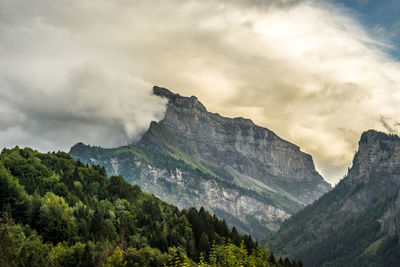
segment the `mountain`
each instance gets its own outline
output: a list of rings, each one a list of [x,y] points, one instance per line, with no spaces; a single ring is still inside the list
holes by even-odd
[[[72,159],[69,155],[63,152],[42,154],[29,148],[21,149],[17,147],[11,149],[3,149],[0,156],[0,267],[27,266],[148,266],[276,266],[301,266],[301,262],[278,261],[267,249],[263,249],[247,235],[240,235],[235,228],[229,229],[225,222],[211,215],[203,209],[180,210],[176,207],[164,202],[152,195],[142,192],[139,186],[129,184],[120,176],[107,177],[104,169],[97,165],[90,167]]]
[[[168,99],[167,111],[163,120],[151,123],[150,127],[138,143],[114,149],[106,149],[86,145],[79,143],[71,148],[70,155],[88,164],[96,164],[104,166],[110,175],[120,174],[131,182],[139,185],[146,191],[154,194],[164,200],[174,204],[181,208],[204,206],[209,211],[225,219],[229,224],[237,227],[241,232],[249,233],[262,243],[267,233],[278,229],[281,222],[331,189],[330,185],[316,172],[311,156],[300,151],[299,147],[278,137],[275,133],[265,128],[255,125],[251,120],[242,118],[228,118],[209,112],[196,97],[185,97],[175,94],[164,88],[153,87],[154,95]]]
[[[400,138],[396,135],[388,135],[374,130],[370,130],[362,134],[359,144],[359,148],[353,159],[353,163],[347,174],[333,190],[283,223],[280,229],[271,239],[270,243],[273,250],[282,255],[288,255],[294,258],[301,258],[305,266],[399,266],[400,258],[400,246],[399,242],[400,228]]]

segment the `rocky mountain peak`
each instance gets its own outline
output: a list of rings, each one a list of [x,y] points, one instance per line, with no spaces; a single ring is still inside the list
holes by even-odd
[[[311,156],[301,151],[299,147],[287,141],[282,139],[273,132],[266,128],[258,126],[248,119],[242,117],[232,118],[224,117],[216,113],[210,113],[196,97],[186,97],[173,93],[167,89],[155,86],[153,90],[155,95],[167,98],[169,101],[167,111],[163,120],[157,123],[152,123],[150,129],[140,141],[142,145],[151,146],[160,151],[160,140],[168,144],[173,139],[180,141],[173,144],[202,162],[206,162],[211,166],[223,171],[230,180],[241,180],[244,175],[264,184],[273,191],[281,192],[290,198],[303,204],[309,204],[322,194],[330,190],[330,185],[317,173]],[[298,183],[307,183],[306,187],[294,185]],[[166,133],[172,138],[167,138]]]
[[[373,173],[374,177],[376,173],[385,171],[391,173],[395,172],[400,172],[400,137],[393,134],[388,134],[374,130],[368,130],[362,134],[359,143],[359,148],[353,160],[353,166],[350,171],[348,176],[350,176],[349,183],[360,182],[364,183],[368,182]]]
[[[169,99],[167,113],[172,111],[170,107],[172,106],[184,109],[195,110],[200,111],[207,112],[206,108],[205,107],[195,96],[187,97],[181,96],[180,94],[176,94],[165,88],[155,86],[154,85],[153,90],[154,95]]]

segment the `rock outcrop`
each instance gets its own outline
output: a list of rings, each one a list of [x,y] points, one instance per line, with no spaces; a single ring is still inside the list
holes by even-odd
[[[240,181],[243,176],[254,178],[273,190],[282,193],[304,204],[309,204],[326,192],[330,190],[330,185],[317,173],[311,156],[300,151],[299,147],[278,137],[275,133],[265,128],[255,125],[251,120],[243,118],[229,118],[223,117],[218,114],[208,112],[196,97],[183,97],[164,88],[154,87],[154,94],[169,99],[168,107],[165,117],[161,122],[152,124],[149,130],[141,139],[140,143],[147,146],[158,146],[159,141],[164,138],[163,132],[167,131],[179,141],[175,144],[201,161],[225,170],[233,178]]]
[[[168,105],[164,120],[157,122],[152,122],[148,130],[137,144],[114,149],[105,149],[78,144],[71,149],[70,154],[88,164],[99,164],[105,166],[109,175],[122,175],[131,182],[139,184],[143,190],[154,194],[164,200],[183,208],[203,206],[243,232],[250,233],[263,243],[267,234],[278,229],[281,222],[331,189],[329,184],[316,172],[311,156],[300,151],[299,147],[280,138],[270,130],[255,125],[251,120],[242,118],[228,118],[209,112],[196,97],[185,97],[175,94],[164,88],[154,87],[154,94],[168,99]]]
[[[400,246],[398,242],[400,235],[400,138],[395,135],[390,135],[380,132],[370,130],[362,134],[359,144],[359,148],[354,157],[353,163],[348,173],[333,190],[305,209],[284,222],[280,230],[273,237],[271,241],[271,248],[282,254],[302,259],[306,266],[396,266],[391,264],[400,258]]]

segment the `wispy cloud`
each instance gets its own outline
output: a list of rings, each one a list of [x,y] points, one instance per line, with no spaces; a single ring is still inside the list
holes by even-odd
[[[390,42],[390,40],[395,38],[399,36],[400,34],[400,20],[397,21],[388,27],[386,26],[387,27],[378,24],[374,26],[373,31],[381,38]]]
[[[25,144],[44,149],[66,149],[76,141],[109,146],[125,143],[137,137],[146,130],[150,121],[162,118],[166,103],[150,94],[151,86],[156,84],[170,88],[182,94],[198,96],[210,110],[229,116],[246,116],[295,143],[314,156],[318,167],[329,180],[335,183],[348,167],[362,131],[371,128],[385,129],[382,118],[388,121],[399,116],[400,66],[381,51],[382,44],[375,40],[347,13],[334,5],[316,1],[266,1],[250,0],[244,1],[212,0],[197,1],[161,0],[134,1],[116,0],[81,1],[75,0],[39,0],[34,2],[27,0],[6,0],[0,2],[0,125],[1,145]]]

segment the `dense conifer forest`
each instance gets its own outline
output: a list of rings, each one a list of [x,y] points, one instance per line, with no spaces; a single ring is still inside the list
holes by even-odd
[[[288,259],[277,258],[266,248],[262,248],[248,235],[242,235],[234,228],[230,229],[225,222],[210,214],[202,208],[198,210],[191,208],[187,210],[181,210],[160,200],[154,196],[144,192],[136,185],[128,184],[121,175],[107,178],[105,169],[97,165],[90,167],[72,159],[67,153],[62,152],[42,154],[29,148],[21,149],[16,147],[12,149],[3,149],[0,156],[0,266],[302,266],[301,262],[292,262]]]

